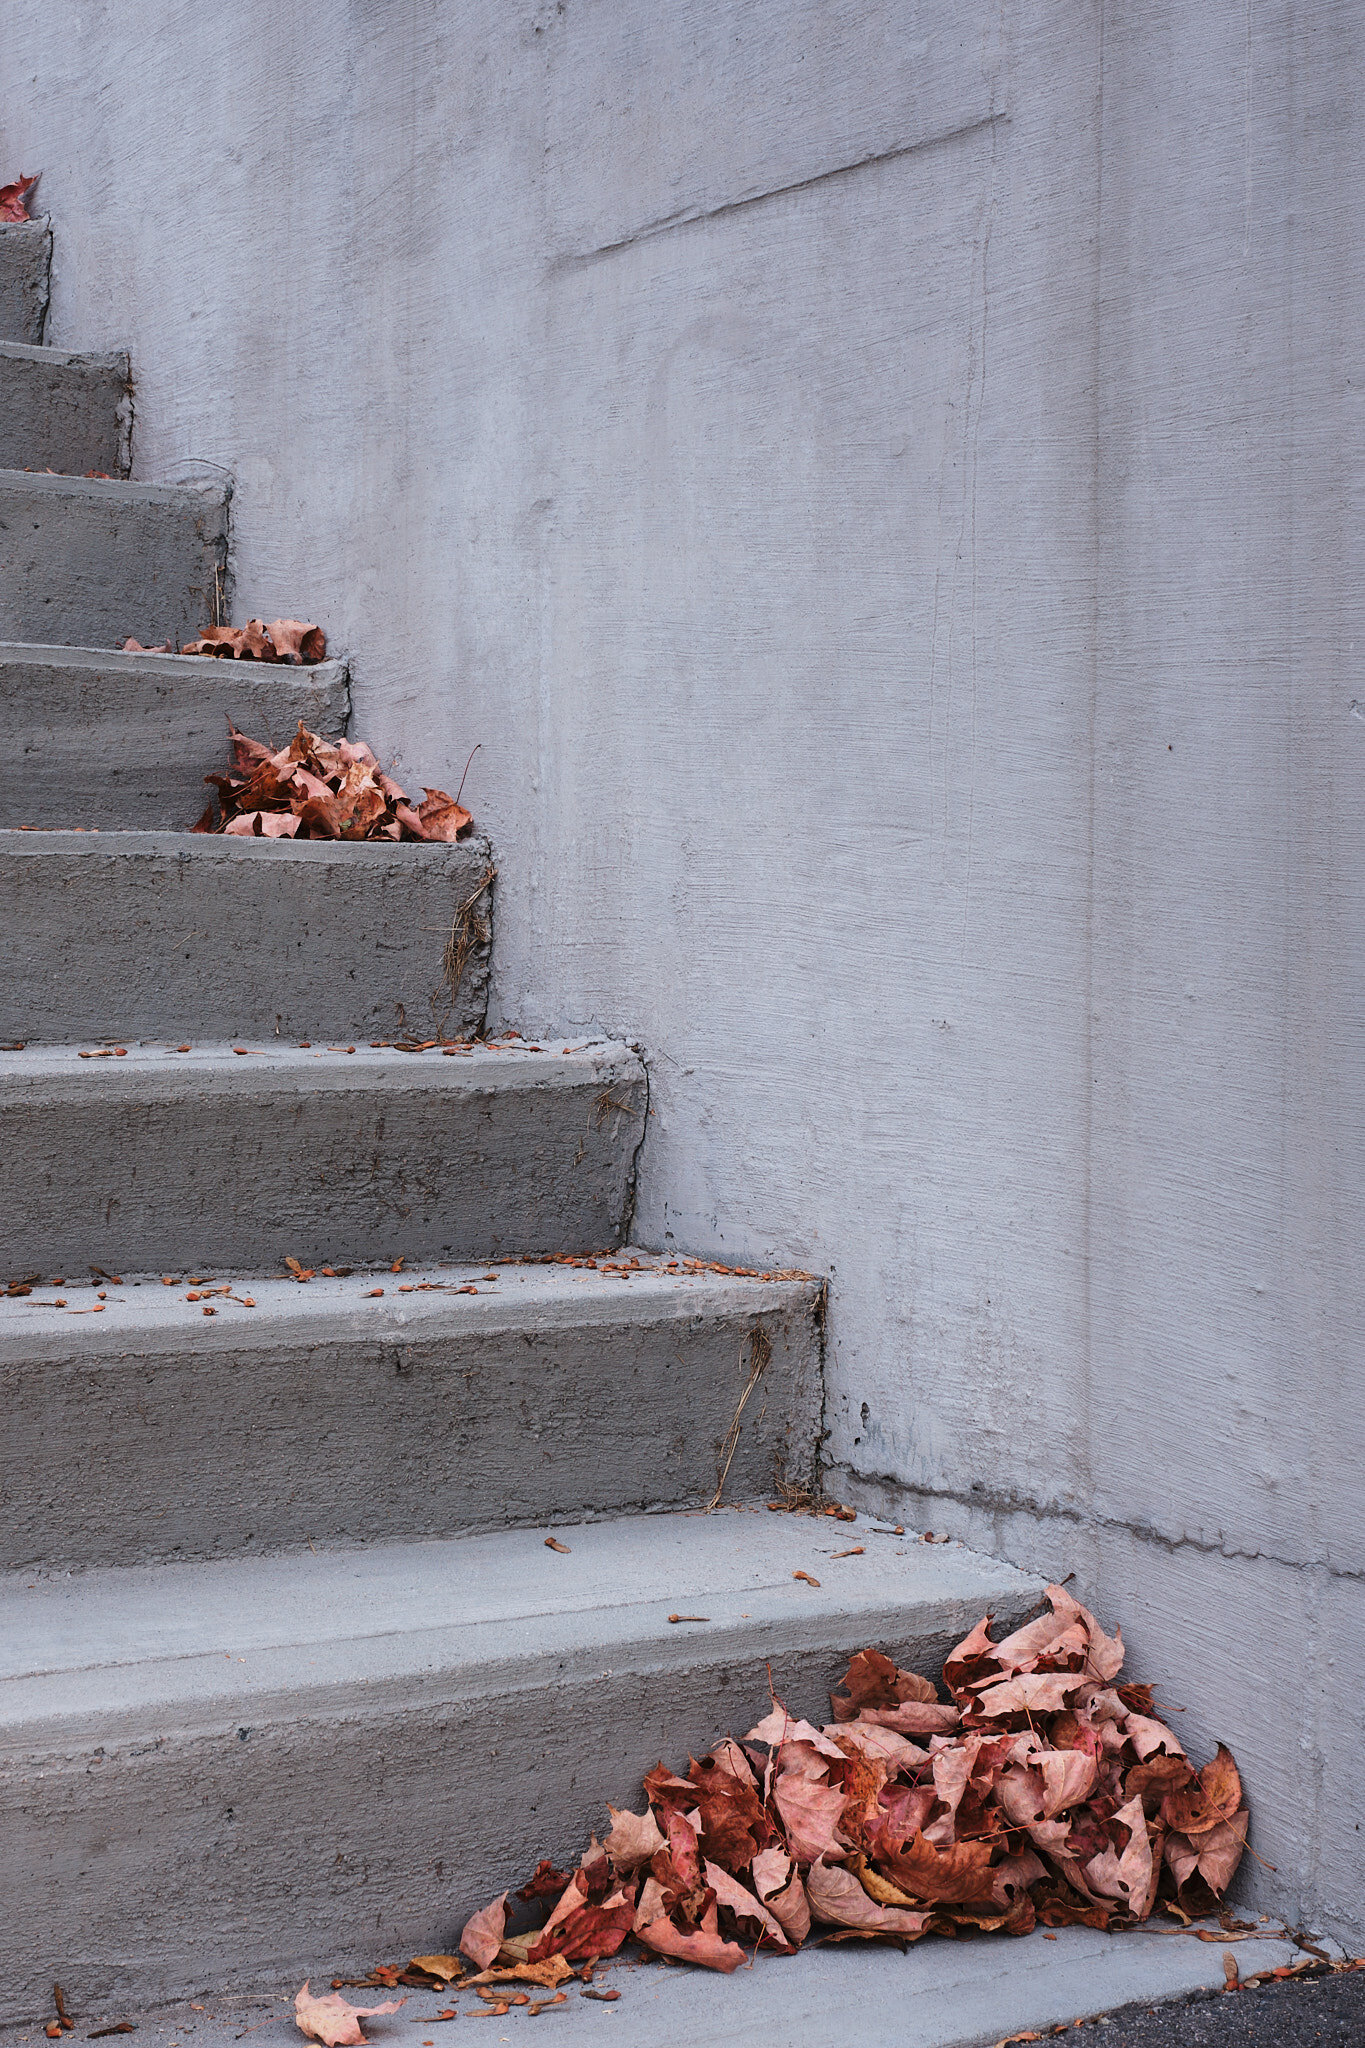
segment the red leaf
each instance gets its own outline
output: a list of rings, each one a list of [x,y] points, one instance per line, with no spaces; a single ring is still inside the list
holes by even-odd
[[[31,217],[28,201],[42,173],[21,177],[15,181],[0,187],[0,222],[23,222]]]

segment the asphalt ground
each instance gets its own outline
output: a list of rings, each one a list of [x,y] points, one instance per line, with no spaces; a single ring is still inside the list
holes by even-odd
[[[1058,2029],[1092,2048],[1172,2048],[1365,2048],[1365,1970],[1258,1986],[1155,2007],[1132,2006],[1077,2027]]]

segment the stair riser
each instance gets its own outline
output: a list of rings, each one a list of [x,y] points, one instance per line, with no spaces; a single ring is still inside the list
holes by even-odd
[[[148,645],[169,639],[177,650],[213,619],[219,591],[226,605],[227,513],[224,495],[164,487],[28,476],[6,470],[0,477],[0,639],[92,648],[120,646],[129,635]]]
[[[623,1241],[635,1150],[643,1133],[644,1087],[637,1064],[604,1061],[599,1072],[570,1084],[497,1086],[451,1075],[462,1062],[432,1055],[348,1063],[345,1082],[320,1062],[316,1081],[275,1078],[251,1057],[208,1072],[187,1059],[152,1075],[146,1067],[96,1061],[68,1081],[25,1083],[8,1072],[0,1092],[0,1155],[7,1160],[7,1199],[0,1227],[0,1273],[81,1273],[92,1263],[111,1271],[279,1270],[288,1254],[311,1266],[407,1258],[470,1260],[542,1250],[589,1251]]]
[[[42,342],[49,297],[52,236],[45,222],[0,224],[0,341],[36,346]]]
[[[624,1644],[606,1669],[550,1630],[537,1683],[520,1663],[489,1670],[478,1694],[453,1694],[433,1677],[431,1697],[357,1700],[305,1721],[289,1718],[287,1703],[237,1704],[230,1723],[179,1734],[170,1723],[19,1756],[0,1792],[12,1958],[0,2018],[27,2018],[48,2008],[55,1973],[73,2010],[104,2010],[212,1987],[293,1987],[288,1973],[362,1974],[377,1960],[450,1950],[466,1915],[549,1855],[570,1868],[612,1804],[639,1807],[641,1777],[661,1756],[677,1766],[730,1731],[741,1735],[765,1709],[768,1675],[793,1711],[828,1720],[827,1692],[854,1651],[874,1641],[909,1667],[930,1673],[981,1614],[961,1602],[931,1614],[893,1608],[810,1624],[792,1619],[674,1639],[658,1648]],[[1002,1627],[1018,1622],[1037,1589],[1021,1579],[1022,1592],[995,1603]]]
[[[481,939],[471,950],[454,1006],[441,969],[445,939],[492,865],[485,840],[437,846],[267,842],[168,834],[137,839],[15,834],[0,842],[0,1038],[64,1043],[111,1037],[166,1040],[280,1035],[290,1038],[401,1036],[398,1005],[423,1036],[439,1026],[449,1036],[470,1037],[482,1028],[487,999],[491,890],[478,898]]]
[[[53,471],[82,478],[93,470],[115,479],[128,474],[132,420],[132,390],[128,359],[125,354],[81,355],[52,350],[36,351],[0,343],[0,469]]]
[[[0,1456],[0,1568],[84,1567],[269,1552],[308,1545],[405,1540],[706,1502],[715,1489],[725,1439],[750,1369],[752,1334],[759,1323],[773,1346],[760,1397],[752,1399],[726,1481],[727,1499],[771,1491],[776,1470],[803,1487],[812,1484],[820,1370],[813,1289],[795,1284],[780,1290],[784,1305],[724,1313],[625,1311],[639,1288],[624,1282],[619,1313],[557,1328],[549,1317],[460,1332],[437,1326],[420,1334],[352,1312],[329,1338],[280,1332],[269,1347],[255,1345],[248,1312],[230,1303],[174,1347],[137,1349],[113,1331],[105,1358],[61,1356],[61,1342],[32,1311],[28,1355],[0,1360],[0,1402],[8,1419]],[[206,1446],[231,1446],[247,1423],[250,1431],[249,1472],[236,1455],[206,1456]]]
[[[0,647],[0,827],[24,826],[188,830],[198,820],[211,793],[203,778],[227,765],[226,717],[251,736],[284,744],[302,719],[310,729],[332,736],[344,733],[350,711],[346,669],[339,661],[306,668],[187,657]]]

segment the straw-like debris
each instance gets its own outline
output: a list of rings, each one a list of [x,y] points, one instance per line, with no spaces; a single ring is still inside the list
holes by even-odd
[[[414,805],[364,742],[328,739],[309,731],[301,720],[290,745],[278,751],[239,732],[228,719],[232,764],[228,772],[204,777],[218,792],[193,829],[198,832],[271,838],[377,839],[451,842],[463,837],[472,825],[471,814],[443,790],[426,788],[422,803]]]
[[[613,1955],[630,1936],[654,1952],[730,1972],[759,1946],[790,1955],[819,1927],[825,1940],[917,1940],[928,1933],[1029,1932],[1037,1923],[1119,1929],[1145,1921],[1161,1898],[1183,1917],[1216,1909],[1242,1856],[1249,1819],[1235,1762],[1225,1747],[1197,1773],[1143,1685],[1118,1685],[1125,1649],[1060,1585],[1047,1589],[1047,1613],[995,1644],[983,1618],[945,1663],[946,1702],[931,1683],[872,1648],[853,1657],[824,1728],[794,1718],[778,1700],[741,1743],[728,1737],[679,1777],[660,1763],[644,1778],[645,1812],[610,1811],[611,1829],[566,1873],[543,1861],[518,1898],[551,1907],[542,1927],[509,1936],[506,1892],[469,1920],[459,1946],[479,1969],[562,1957],[575,1964]]]

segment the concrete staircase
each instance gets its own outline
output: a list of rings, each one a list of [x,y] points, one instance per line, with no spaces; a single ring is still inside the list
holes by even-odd
[[[299,716],[335,732],[349,712],[343,664],[301,672],[112,650],[127,636],[179,644],[225,601],[228,496],[130,481],[128,364],[42,348],[47,228],[0,231],[0,627],[0,1137],[8,1173],[0,1230],[0,1367],[7,1425],[0,1447],[0,2020],[45,2012],[55,1976],[75,2009],[300,1979],[451,1944],[465,1913],[547,1853],[569,1856],[660,1755],[679,1759],[754,1716],[772,1677],[798,1710],[816,1712],[848,1653],[871,1641],[926,1669],[988,1608],[1012,1622],[1037,1596],[1024,1575],[964,1551],[751,1506],[704,1514],[728,1451],[727,1500],[761,1501],[777,1471],[812,1486],[819,1442],[821,1292],[814,1280],[726,1275],[629,1249],[635,1162],[647,1129],[648,1079],[625,1044],[498,1041],[402,1052],[395,1005],[422,1029],[432,998],[471,1041],[484,1023],[488,944],[477,944],[460,990],[441,989],[443,939],[491,865],[488,846],[336,845],[190,837],[230,710],[244,728],[285,736]]]

